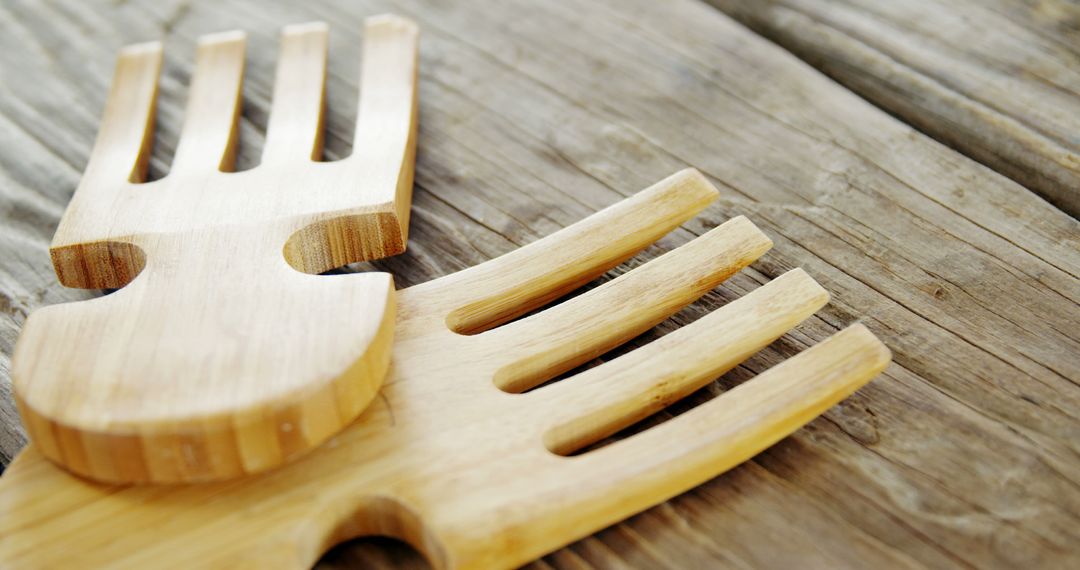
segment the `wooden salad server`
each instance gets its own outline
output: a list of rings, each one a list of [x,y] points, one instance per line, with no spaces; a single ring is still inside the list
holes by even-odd
[[[628,341],[701,296],[769,250],[772,242],[744,217],[736,217],[688,243],[577,297],[517,320],[511,320],[571,292],[631,256],[694,215],[714,199],[717,191],[697,172],[688,169],[552,235],[481,265],[399,292],[392,369],[378,399],[353,424],[302,459],[269,472],[227,482],[169,486],[109,486],[80,479],[44,460],[36,443],[21,453],[0,480],[0,567],[66,567],[77,560],[81,568],[309,568],[332,544],[361,535],[389,535],[412,543],[437,568],[491,569],[518,566],[687,490],[744,461],[805,424],[877,375],[890,361],[890,352],[864,327],[858,323],[718,397],[661,424],[594,450],[582,450],[701,388],[816,312],[829,297],[802,269],[792,270],[691,324],[607,362],[554,383],[541,384]]]
[[[413,175],[416,121],[417,26],[394,15],[366,20],[359,114],[353,156],[339,162],[321,162],[328,26],[319,22],[285,28],[262,163],[249,171],[233,172],[246,38],[241,31],[201,37],[182,133],[170,172],[162,180],[143,182],[150,151],[162,47],[158,42],[129,46],[121,51],[99,134],[83,177],[54,237],[50,254],[61,283],[70,287],[123,289],[102,298],[44,308],[29,316],[16,347],[12,372],[19,410],[37,452],[76,473],[106,482],[180,482],[221,479],[257,472],[281,464],[317,446],[354,419],[377,393],[389,364],[395,309],[393,280],[389,274],[314,275],[345,264],[399,253],[405,249]]]

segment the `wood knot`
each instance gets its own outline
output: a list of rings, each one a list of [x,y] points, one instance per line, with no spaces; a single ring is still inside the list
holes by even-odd
[[[834,411],[832,418],[840,429],[864,446],[876,445],[880,439],[878,429],[878,420],[876,414],[868,407],[855,404],[842,403]]]

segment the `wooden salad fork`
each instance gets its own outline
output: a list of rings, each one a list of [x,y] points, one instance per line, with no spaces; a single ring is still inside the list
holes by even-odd
[[[16,347],[12,374],[20,413],[38,452],[76,473],[107,482],[179,482],[221,479],[266,470],[312,449],[352,421],[377,393],[388,368],[395,310],[393,279],[386,273],[328,276],[313,275],[348,263],[400,253],[405,248],[412,188],[416,125],[417,27],[397,16],[378,16],[366,20],[359,114],[353,156],[341,161],[321,163],[328,26],[318,23],[289,26],[284,32],[262,162],[256,169],[233,173],[244,59],[245,34],[233,32],[201,37],[182,133],[171,170],[164,179],[143,183],[149,157],[162,46],[159,42],[130,46],[121,51],[98,138],[82,180],[55,234],[50,253],[61,283],[76,288],[124,288],[100,299],[47,307],[29,316]]]
[[[82,480],[45,461],[36,443],[18,456],[0,482],[0,566],[59,567],[77,559],[82,566],[141,567],[308,568],[333,544],[359,535],[389,535],[412,543],[437,568],[505,568],[525,563],[700,484],[747,459],[803,425],[877,375],[890,361],[889,351],[863,326],[857,323],[716,398],[663,423],[596,449],[578,452],[703,387],[810,316],[827,302],[828,293],[798,268],[686,326],[605,363],[556,382],[549,380],[632,339],[692,302],[767,251],[772,242],[744,217],[734,218],[690,242],[577,297],[514,320],[584,285],[695,215],[716,197],[716,191],[697,171],[687,170],[539,241],[473,268],[400,291],[391,371],[378,399],[350,426],[304,458],[267,473],[227,482],[171,486],[110,486]]]

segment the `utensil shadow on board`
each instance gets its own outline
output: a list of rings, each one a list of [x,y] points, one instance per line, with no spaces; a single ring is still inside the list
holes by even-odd
[[[388,369],[395,311],[394,281],[388,273],[318,276],[333,267],[401,253],[406,245],[415,158],[418,32],[414,22],[385,14],[365,20],[361,94],[353,155],[340,161],[321,163],[328,28],[323,22],[287,26],[283,35],[262,162],[250,170],[234,172],[246,36],[239,30],[200,37],[182,133],[169,174],[146,183],[163,46],[158,42],[127,46],[120,53],[99,134],[81,181],[49,249],[60,282],[70,287],[119,289],[106,297],[43,308],[29,316],[15,350],[12,373],[18,407],[38,452],[75,473],[104,482],[171,483],[224,479],[264,471],[307,453],[351,422],[375,397]]]
[[[684,399],[784,335],[827,303],[829,294],[806,273],[796,268],[677,330],[593,368],[545,386],[549,380],[626,343],[693,302],[765,253],[773,244],[750,220],[738,216],[681,246],[583,294],[543,310],[530,313],[592,281],[691,218],[716,198],[717,192],[698,171],[686,170],[545,238],[475,267],[399,291],[392,364],[378,399],[355,422],[302,459],[262,474],[224,482],[169,486],[109,486],[80,479],[46,461],[34,444],[23,451],[0,482],[0,562],[22,566],[63,567],[75,555],[84,566],[137,567],[167,563],[177,567],[306,568],[334,545],[358,536],[383,535],[405,541],[421,552],[434,568],[507,568],[524,564],[712,479],[787,436],[862,386],[886,367],[891,354],[864,325],[855,324],[683,414],[598,449],[580,451]],[[48,548],[62,538],[65,549]]]

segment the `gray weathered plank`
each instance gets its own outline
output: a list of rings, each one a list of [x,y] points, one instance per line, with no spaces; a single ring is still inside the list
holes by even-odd
[[[800,432],[708,484],[543,559],[536,568],[741,566],[746,567],[996,567],[1077,565],[1080,529],[1080,285],[1080,224],[1008,179],[925,137],[706,5],[691,1],[427,3],[419,0],[266,4],[246,0],[35,3],[18,0],[0,5],[0,250],[0,389],[8,390],[9,355],[24,315],[38,306],[96,295],[58,287],[51,273],[46,246],[88,155],[117,47],[127,42],[166,37],[167,54],[153,171],[162,176],[178,134],[194,39],[200,33],[240,27],[251,32],[240,163],[255,164],[268,110],[278,27],[315,18],[332,22],[327,156],[347,154],[355,109],[359,24],[365,15],[391,10],[416,19],[422,27],[421,127],[410,251],[376,264],[408,286],[485,260],[564,226],[688,164],[705,171],[726,194],[719,204],[636,259],[639,263],[737,214],[748,214],[777,244],[764,259],[638,342],[645,342],[740,295],[792,267],[803,266],[834,294],[826,310],[692,400],[699,403],[860,318],[894,350],[895,361],[886,374]],[[367,543],[337,550],[323,562],[328,567],[412,565],[417,557]],[[10,457],[22,442],[7,391],[0,405],[0,451]]]
[[[1005,0],[908,0],[883,2],[870,0],[709,0],[712,4],[791,51],[851,89],[923,131],[1034,190],[1074,216],[1080,216],[1080,4],[1074,0],[1047,0],[1020,2]]]

